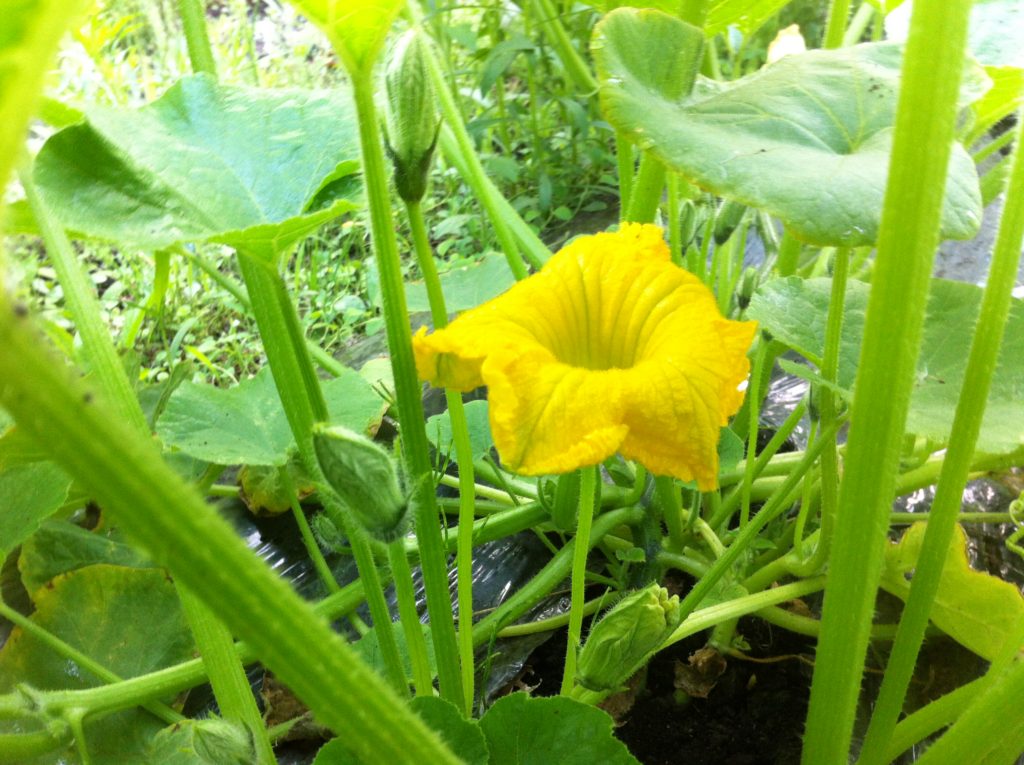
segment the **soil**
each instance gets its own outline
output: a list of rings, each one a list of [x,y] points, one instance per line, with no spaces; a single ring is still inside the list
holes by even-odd
[[[751,658],[725,657],[725,671],[702,689],[707,698],[690,697],[678,689],[681,667],[690,667],[690,658],[704,648],[706,632],[679,643],[658,654],[648,666],[645,676],[634,678],[629,691],[609,699],[605,706],[619,721],[616,734],[643,765],[790,765],[800,761],[800,742],[806,714],[813,657],[813,641],[772,627],[759,619],[743,619],[738,630],[751,647],[743,654]],[[534,695],[553,695],[558,691],[566,641],[563,635],[553,638],[534,653],[521,680],[527,685],[536,687]]]

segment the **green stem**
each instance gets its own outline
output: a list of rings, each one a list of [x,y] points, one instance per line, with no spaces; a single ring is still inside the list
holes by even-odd
[[[118,417],[140,432],[149,432],[148,423],[136,397],[133,387],[102,318],[101,308],[92,283],[85,274],[63,228],[47,207],[38,193],[31,172],[23,166],[19,175],[27,198],[37,222],[51,260],[64,293],[65,303],[73,319],[82,343],[83,353],[108,402],[115,410]]]
[[[217,73],[211,45],[208,36],[205,18],[205,6],[202,0],[178,0],[178,8],[182,21],[191,65],[194,72],[211,74],[216,79]]]
[[[518,637],[552,631],[568,625],[570,618],[570,613],[566,612],[559,615],[521,624],[513,625],[501,629],[497,634],[498,638]],[[613,591],[608,591],[602,595],[587,602],[582,609],[584,615],[590,615],[600,610],[607,604],[613,603],[619,593]]]
[[[74,259],[74,254],[63,230],[54,220],[38,196],[28,173],[23,173],[23,184],[53,255],[53,261],[64,289],[67,302],[82,337],[84,353],[90,359],[98,384],[125,424],[143,437],[149,437],[149,427],[110,337],[100,317],[99,306],[89,282]],[[272,749],[242,667],[231,654],[232,639],[230,633],[187,587],[178,584],[179,597],[201,653],[209,663],[207,670],[218,701],[228,718],[237,720],[250,728],[262,765],[272,765],[275,761]]]
[[[575,683],[577,656],[580,645],[582,628],[586,566],[590,544],[578,544],[574,546],[571,581],[571,600],[567,647],[561,689],[561,695],[569,695]],[[580,501],[576,536],[576,540],[590,540],[594,511],[594,497],[598,482],[597,467],[585,467],[580,470]]]
[[[291,509],[308,555],[328,594],[339,593],[340,588],[326,560],[314,535],[301,505],[287,466],[279,469],[278,473],[282,486],[286,491]]]
[[[66,726],[58,731],[46,730],[32,733],[0,734],[0,763],[15,765],[21,765],[43,755],[64,747],[72,742],[73,732]]]
[[[1017,132],[1017,148],[1005,205],[955,415],[951,431],[955,436],[949,444],[929,515],[929,522],[916,565],[910,592],[900,622],[900,630],[893,648],[865,740],[860,762],[866,765],[881,763],[901,709],[929,617],[962,503],[962,499],[1004,333],[1024,237],[1024,153],[1018,148],[1024,137],[1024,120]]]
[[[472,533],[475,514],[475,478],[472,449],[461,392],[449,389],[445,392],[451,424],[456,458],[459,468],[458,484],[459,492],[459,524],[457,538],[457,597],[459,620],[457,632],[463,693],[467,706],[465,711],[470,714],[474,695],[474,655],[473,638]],[[447,326],[447,311],[419,202],[410,202],[406,205],[418,262],[426,287],[435,328]]]
[[[748,431],[747,436],[747,456],[741,488],[740,523],[741,528],[749,521],[751,488],[754,479],[759,429],[760,401],[758,395],[761,385],[761,381],[769,344],[762,342],[758,344],[747,392]]]
[[[1024,713],[1019,702],[1024,694],[1024,661],[1018,660],[967,706],[952,727],[917,760],[918,765],[944,765],[948,763],[985,762],[996,763],[1015,763],[1024,749]]]
[[[841,45],[843,48],[857,44],[860,40],[868,26],[874,18],[877,9],[869,2],[863,2],[857,9],[849,23],[845,31]]]
[[[457,168],[465,181],[471,186],[486,212],[513,274],[518,279],[524,278],[527,272],[518,245],[522,246],[525,255],[533,267],[539,269],[551,254],[532,230],[487,177],[464,123],[460,110],[433,48],[423,45],[424,56],[445,122],[439,136],[439,144],[447,160]],[[407,9],[417,23],[422,22],[422,14],[415,3],[409,3]]]
[[[753,542],[761,530],[772,520],[788,508],[788,500],[790,495],[797,487],[804,474],[815,462],[821,449],[821,441],[807,450],[802,461],[756,515],[738,533],[729,546],[680,603],[680,613],[685,618],[705,599],[720,579],[732,566],[738,558]],[[838,428],[837,423],[828,433],[832,437]],[[714,524],[710,524],[714,528],[718,527]]]
[[[643,223],[653,222],[661,197],[665,182],[666,172],[664,165],[656,158],[648,152],[642,152],[639,168],[631,195],[629,210],[627,217],[628,221]]]
[[[667,175],[668,209],[667,213],[669,234],[669,245],[672,262],[680,266],[682,265],[682,258],[680,210],[680,196],[679,187],[680,179],[677,173],[672,172]]]
[[[565,580],[572,567],[576,548],[582,540],[577,536],[564,547],[532,578],[498,608],[476,624],[473,637],[476,647],[485,645],[497,630],[524,614],[537,602]],[[632,525],[642,522],[646,514],[642,508],[618,508],[604,513],[594,520],[587,548],[593,547],[598,541],[617,527],[623,525]]]
[[[433,686],[425,639],[415,601],[415,595],[412,585],[412,577],[403,541],[400,537],[388,546],[388,550],[395,588],[401,624],[404,632],[412,667],[414,684],[417,696],[433,696]]]
[[[758,616],[773,625],[780,627],[796,634],[817,638],[820,633],[820,620],[796,614],[786,609],[777,607],[770,607],[757,612]],[[872,624],[870,633],[873,640],[886,640],[891,641],[895,636],[897,624]]]
[[[106,684],[122,681],[121,677],[87,655],[40,626],[0,600],[0,615],[63,658],[68,660]],[[183,716],[162,702],[154,700],[139,704],[168,725],[175,724],[183,720]]]
[[[318,616],[238,538],[232,526],[206,505],[200,495],[163,462],[156,444],[122,422],[108,406],[93,398],[90,390],[63,362],[52,355],[22,308],[14,306],[4,290],[0,290],[0,401],[27,434],[47,444],[50,455],[103,506],[106,512],[158,563],[167,567],[177,581],[196,592],[235,634],[248,641],[257,656],[307,704],[321,722],[345,738],[349,746],[365,759],[415,763],[458,761],[444,745]],[[55,426],[60,428],[61,439],[51,438]]]
[[[687,525],[680,493],[680,489],[672,478],[667,476],[655,476],[654,481],[655,493],[662,511],[662,517],[669,531],[669,549],[673,552],[681,552],[685,544],[687,536]]]
[[[795,274],[797,269],[802,248],[801,242],[793,236],[788,225],[784,230],[782,239],[780,243],[776,267],[779,276],[784,277],[790,276]]]
[[[223,719],[241,723],[252,735],[258,765],[275,765],[276,757],[243,667],[236,655],[231,633],[199,597],[182,584],[177,585],[183,611],[193,633]]]
[[[244,288],[232,279],[219,271],[216,265],[197,253],[178,246],[175,251],[196,265],[235,298],[242,307],[251,314],[251,304]],[[335,359],[316,343],[307,339],[306,344],[308,351],[317,365],[329,374],[335,377],[342,375],[345,371],[346,367]]]
[[[954,722],[961,714],[966,706],[988,685],[987,678],[982,677],[959,687],[904,718],[895,728],[886,755],[886,762],[895,762],[901,753],[929,736]]]
[[[915,5],[905,52],[887,189],[880,228],[873,284],[867,310],[861,356],[855,388],[844,475],[834,536],[844,542],[832,550],[803,754],[804,764],[842,762],[847,759],[885,540],[906,416],[913,383],[933,259],[936,248],[948,161],[952,145],[971,0],[950,0]]]
[[[353,88],[358,117],[364,181],[371,218],[372,237],[381,285],[383,310],[396,392],[403,451],[413,487],[416,530],[420,545],[421,563],[438,669],[441,696],[465,709],[459,656],[448,584],[447,569],[437,508],[421,396],[421,388],[416,372],[401,269],[388,190],[388,178],[376,117],[374,81],[367,74],[354,79]]]
[[[533,0],[536,7],[537,16],[541,19],[541,23],[570,80],[583,95],[591,95],[597,91],[598,85],[587,64],[576,50],[564,28],[550,0]]]
[[[850,0],[831,0],[822,47],[826,49],[838,48],[842,46],[850,8]]]
[[[777,451],[783,445],[797,425],[806,413],[808,404],[805,399],[798,404],[779,428],[762,451],[757,457],[750,477],[755,480],[769,464]],[[713,514],[708,521],[712,528],[719,529],[728,521],[740,506],[743,496],[742,486],[733,489]],[[801,470],[806,461],[806,451],[799,461],[786,473],[789,477],[795,472]],[[750,495],[752,500],[756,498],[755,488],[757,484],[751,484]],[[747,472],[745,468],[744,477]]]
[[[810,576],[826,563],[830,550],[838,505],[839,469],[838,448],[834,437],[825,445],[820,463],[820,494],[821,512],[819,541],[814,553],[806,561],[801,561],[791,568],[794,574]],[[826,327],[824,351],[821,372],[823,379],[828,383],[835,383],[838,378],[838,366],[847,281],[849,270],[850,248],[841,247],[836,250]],[[837,418],[837,404],[835,394],[826,384],[818,389],[820,427],[826,430]],[[802,553],[801,540],[798,535],[794,544],[795,555],[799,558]]]
[[[313,446],[313,424],[329,420],[326,403],[305,343],[300,322],[282,277],[272,265],[241,254],[237,260],[250,297],[253,312],[278,393],[305,469],[319,487],[324,509],[349,540],[360,576],[366,585],[366,594],[388,676],[397,692],[404,693],[408,687],[393,630],[391,615],[384,597],[370,543],[329,488],[320,468]]]
[[[453,435],[454,445],[459,467],[459,523],[456,537],[457,543],[457,598],[459,619],[458,636],[464,697],[467,704],[467,712],[471,712],[474,695],[474,672],[475,666],[473,640],[473,533],[475,513],[475,478],[469,429],[461,394],[457,391],[446,390],[446,395]]]
[[[635,170],[635,158],[632,145],[623,131],[615,131],[615,144],[619,186],[620,206],[620,222],[625,222],[628,218],[627,212],[630,204]]]

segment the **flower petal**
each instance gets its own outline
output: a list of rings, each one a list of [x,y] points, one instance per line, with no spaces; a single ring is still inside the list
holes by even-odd
[[[626,373],[619,370],[595,371],[577,368],[558,362],[551,353],[539,347],[523,353],[501,353],[490,356],[484,364],[483,373],[489,387],[490,419],[493,437],[504,464],[512,470],[528,475],[564,473],[583,465],[593,465],[616,453],[629,428],[622,420]]]
[[[489,388],[492,432],[501,457],[510,468],[526,474],[558,473],[597,463],[618,451],[645,464],[652,472],[696,481],[703,491],[717,485],[719,430],[738,409],[745,394],[738,388],[750,371],[746,355],[757,324],[723,319],[714,296],[700,280],[672,263],[660,228],[628,223],[618,232],[579,238],[557,253],[539,273],[517,284],[505,294],[460,316],[447,328],[428,335],[422,329],[414,339],[419,376],[433,383],[466,391],[485,383]]]

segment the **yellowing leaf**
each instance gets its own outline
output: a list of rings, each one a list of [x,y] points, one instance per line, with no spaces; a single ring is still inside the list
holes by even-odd
[[[1024,610],[1024,600],[1015,586],[994,576],[974,570],[969,565],[966,549],[967,537],[960,526],[951,542],[931,615],[932,622],[955,640],[985,659],[992,660],[1001,649]],[[905,601],[909,593],[912,575],[916,565],[926,530],[926,523],[916,523],[907,530],[899,542],[890,544],[886,552],[881,588]]]

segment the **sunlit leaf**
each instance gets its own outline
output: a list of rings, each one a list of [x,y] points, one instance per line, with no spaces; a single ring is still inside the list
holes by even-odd
[[[157,431],[166,446],[180,450],[200,459],[219,464],[284,465],[294,444],[292,434],[269,369],[265,367],[257,376],[229,389],[223,389],[207,384],[185,383],[175,391],[157,425]],[[360,432],[370,432],[378,426],[384,413],[385,403],[356,371],[346,370],[345,374],[322,384],[332,422]]]
[[[289,0],[300,12],[325,32],[349,73],[355,77],[369,72],[380,53],[391,25],[404,4],[401,0]]]
[[[789,57],[728,85],[698,85],[689,99],[666,97],[664,84],[650,79],[646,66],[633,66],[632,61],[651,57],[648,50],[617,50],[617,37],[606,33],[618,13],[640,18],[635,10],[621,9],[608,15],[595,29],[595,58],[601,79],[601,102],[606,118],[640,146],[704,189],[778,216],[795,235],[813,244],[854,246],[873,244],[877,238],[890,158],[901,58],[901,47],[887,43],[868,44],[832,51],[815,51]],[[981,200],[974,163],[961,145],[953,145],[942,219],[942,235],[947,238],[969,238],[977,232],[981,218]],[[978,96],[988,81],[979,69],[969,69],[962,99],[964,105]],[[657,58],[671,58],[676,52],[661,46]],[[648,10],[647,19],[660,14]]]
[[[1024,601],[1016,586],[995,576],[971,569],[967,554],[967,535],[959,525],[949,548],[931,615],[931,621],[958,642],[987,660],[993,660],[1000,652],[1009,638],[1018,634],[1016,627],[1024,613]],[[906,530],[898,543],[890,543],[886,551],[881,587],[904,600],[909,596],[912,578],[927,528],[926,523],[916,523]]]
[[[608,112],[619,91],[633,94],[642,99],[647,97],[661,101],[674,102],[688,95],[687,85],[691,84],[700,59],[704,38],[699,29],[665,13],[650,9],[620,8],[606,16],[595,28],[591,47],[602,84],[601,95],[602,107]]]
[[[971,284],[935,279],[932,283],[923,333],[920,357],[906,425],[907,432],[942,442],[948,441],[980,303],[982,289]],[[817,365],[824,351],[824,329],[828,310],[831,279],[802,280],[792,277],[771,281],[756,292],[748,310],[748,317],[759,321],[764,330]],[[1011,452],[1024,444],[1024,316],[1024,301],[1013,299],[977,445],[979,452],[997,454]],[[848,285],[840,347],[838,385],[847,391],[853,389],[870,286],[853,280]]]
[[[221,86],[203,74],[182,79],[156,101],[136,111],[95,106],[86,109],[87,122],[61,130],[47,141],[36,160],[35,177],[48,205],[69,230],[131,246],[154,249],[181,242],[215,241],[269,260],[325,222],[357,206],[359,154],[354,113],[344,93],[257,89]]]

